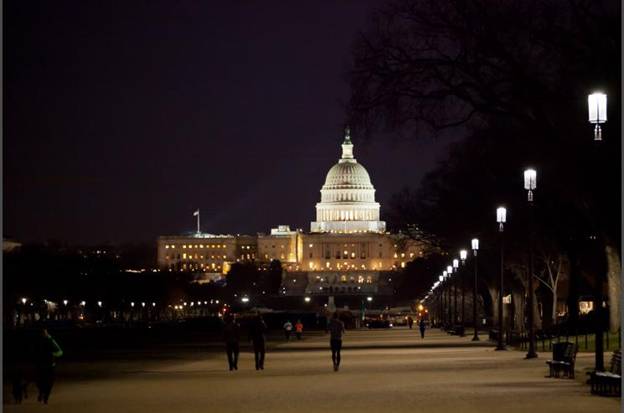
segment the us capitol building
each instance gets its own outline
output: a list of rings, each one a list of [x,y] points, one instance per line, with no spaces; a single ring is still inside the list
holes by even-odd
[[[316,220],[311,223],[309,234],[282,224],[270,230],[270,234],[244,235],[213,235],[199,232],[191,235],[175,236],[161,236],[158,240],[158,264],[161,269],[170,270],[202,272],[212,279],[226,277],[231,265],[237,262],[253,261],[262,266],[266,266],[273,260],[280,260],[284,269],[280,294],[295,296],[321,295],[325,296],[344,295],[391,295],[393,291],[393,277],[407,262],[424,253],[422,243],[397,234],[386,233],[386,223],[380,220],[380,204],[375,201],[375,190],[367,170],[354,158],[353,145],[347,128],[342,146],[342,156],[329,171],[321,190],[321,200],[316,205]]]

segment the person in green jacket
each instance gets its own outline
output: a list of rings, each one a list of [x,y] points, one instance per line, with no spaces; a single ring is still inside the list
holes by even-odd
[[[45,327],[42,327],[39,336],[35,345],[36,384],[39,391],[38,400],[47,405],[54,381],[55,373],[56,359],[62,356],[63,352],[58,344],[50,335]]]

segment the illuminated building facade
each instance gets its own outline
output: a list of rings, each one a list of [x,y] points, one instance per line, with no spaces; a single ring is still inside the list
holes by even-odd
[[[342,157],[329,171],[321,190],[321,200],[316,206],[316,221],[312,222],[310,233],[292,229],[284,224],[272,229],[270,234],[259,234],[255,236],[197,234],[186,236],[160,237],[158,241],[158,264],[162,269],[198,271],[225,275],[233,262],[253,261],[263,265],[278,259],[282,264],[284,271],[281,295],[329,295],[392,294],[393,276],[411,260],[424,254],[422,243],[386,232],[385,222],[379,220],[380,205],[375,200],[375,191],[367,170],[353,158],[353,147],[348,129],[342,147]]]

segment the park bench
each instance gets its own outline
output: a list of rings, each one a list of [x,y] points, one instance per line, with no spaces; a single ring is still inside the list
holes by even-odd
[[[615,396],[620,397],[621,393],[621,350],[619,349],[614,351],[611,360],[609,371],[599,371],[589,372],[590,377],[591,391],[592,394],[596,394],[608,396]]]
[[[454,325],[447,328],[446,332],[451,335],[460,335],[460,336],[464,334],[464,327],[460,325]]]
[[[575,378],[574,373],[576,356],[578,349],[574,343],[568,342],[553,343],[553,356],[552,360],[547,360],[546,363],[549,367],[549,377],[560,377],[560,372],[564,372],[564,377]]]

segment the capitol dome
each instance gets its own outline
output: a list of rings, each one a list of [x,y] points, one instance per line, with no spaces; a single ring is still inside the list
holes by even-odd
[[[311,232],[319,232],[351,233],[358,232],[385,232],[385,222],[379,220],[379,203],[375,202],[375,191],[367,171],[353,156],[353,147],[348,128],[342,146],[342,156],[337,163],[331,168],[327,174],[325,182],[321,190],[321,202],[316,204],[317,220],[311,223]]]

